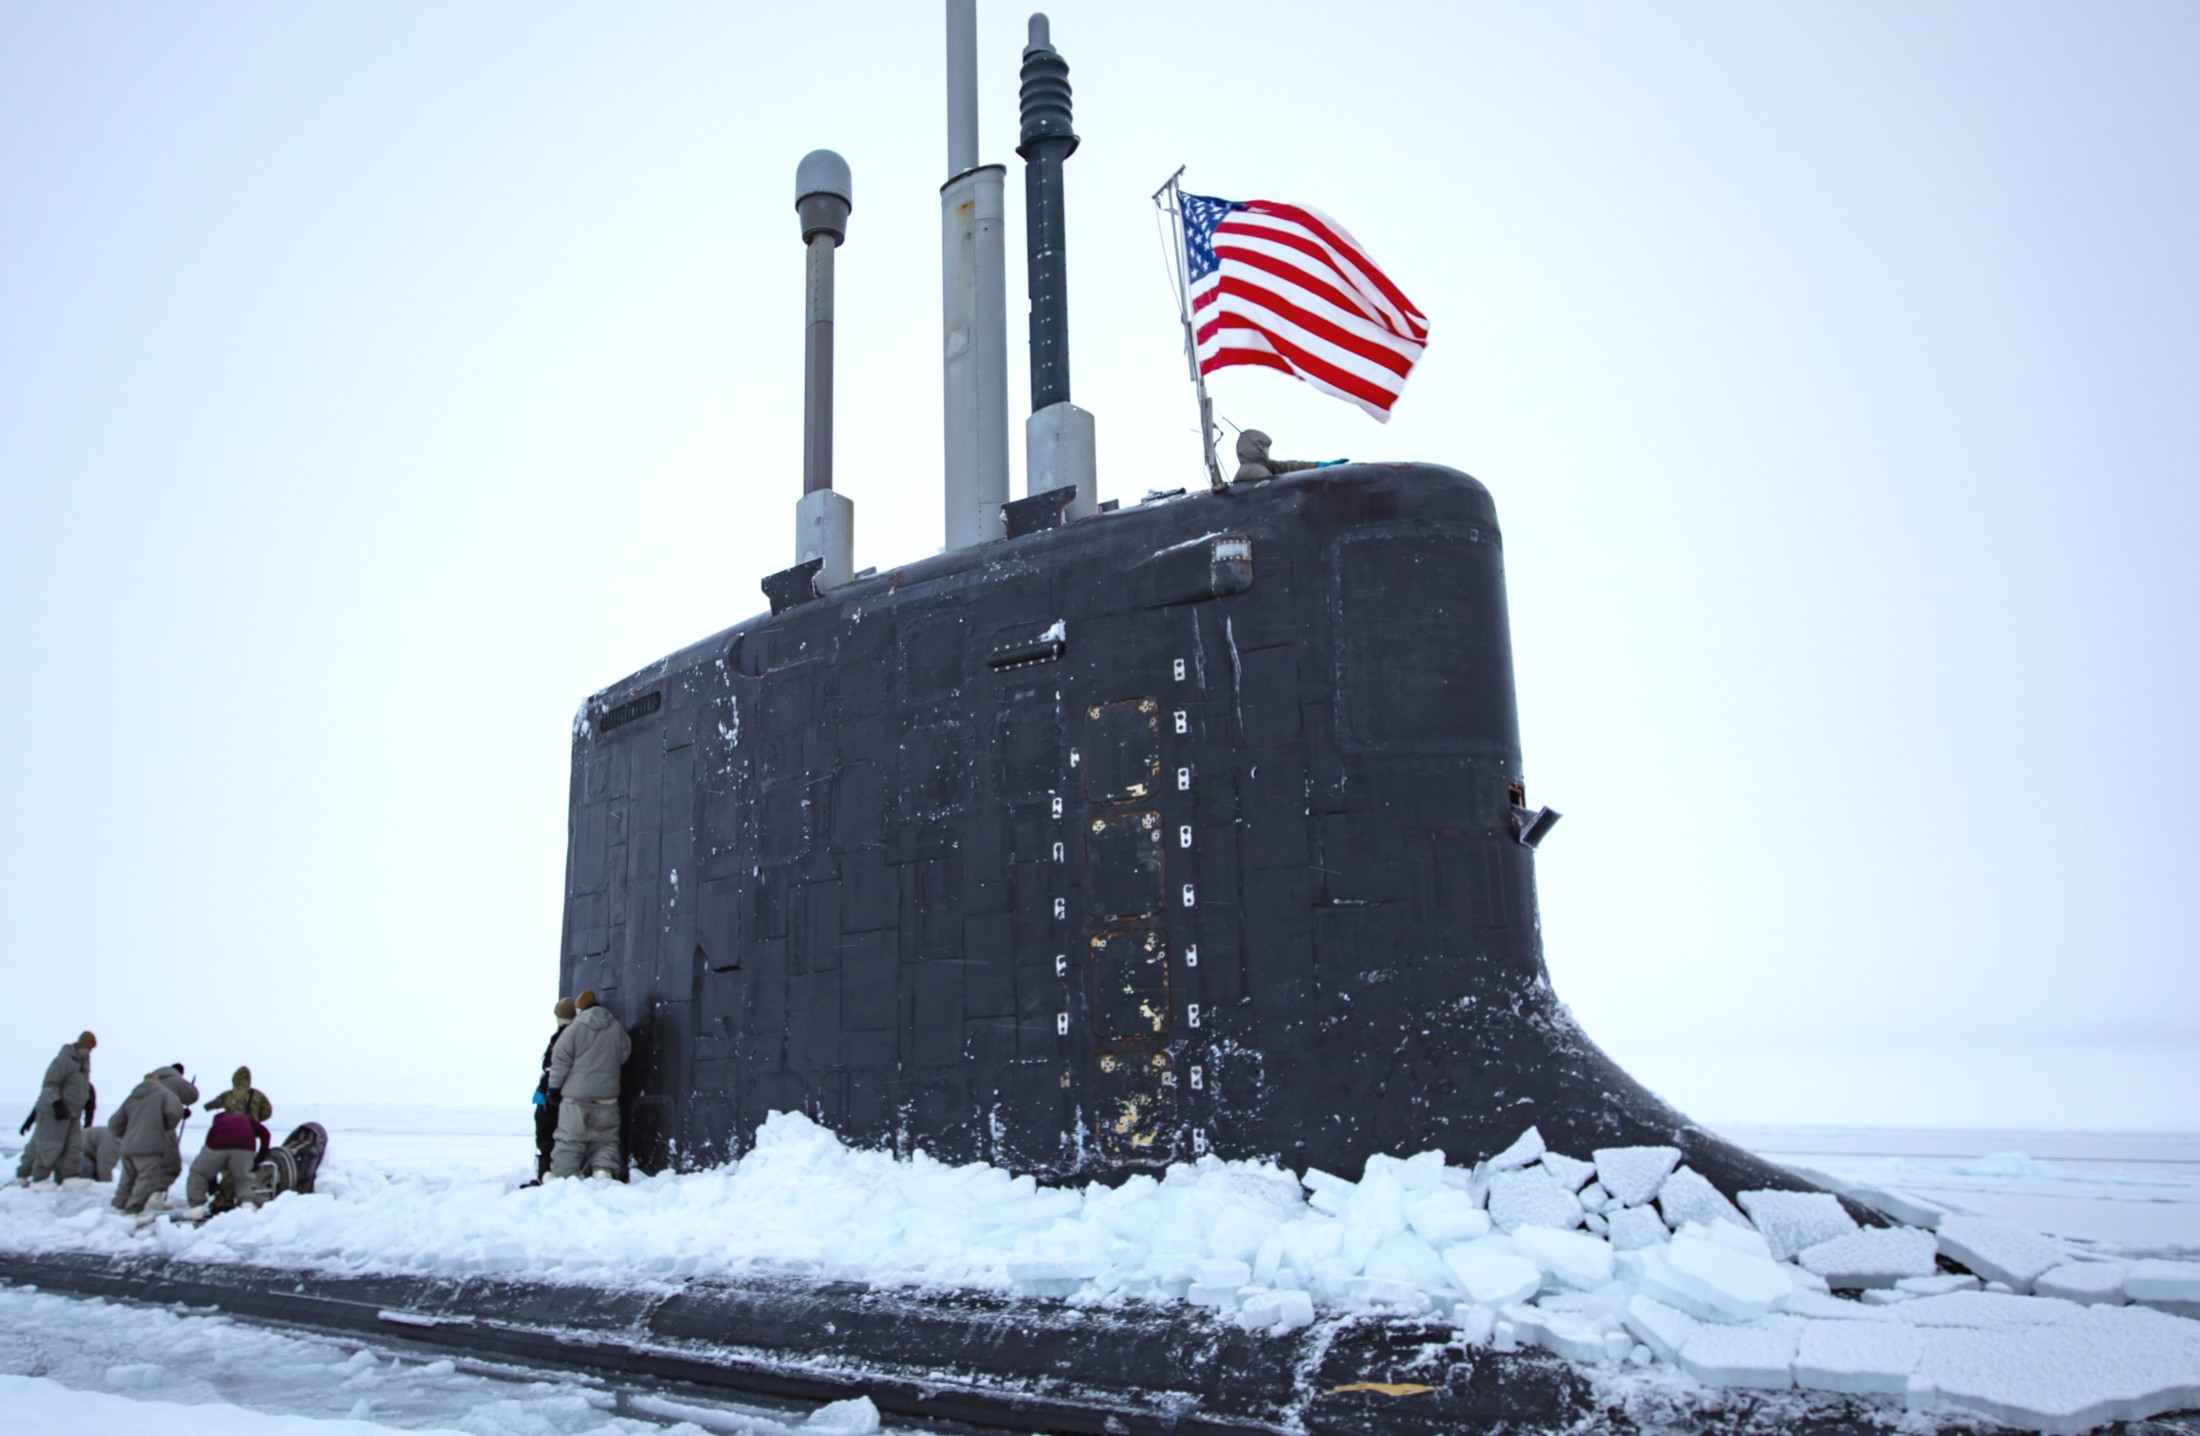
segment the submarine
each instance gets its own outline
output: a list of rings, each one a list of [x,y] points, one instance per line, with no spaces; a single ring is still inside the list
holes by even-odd
[[[949,3],[949,178],[942,190],[946,549],[884,570],[851,573],[853,504],[831,487],[832,264],[853,207],[848,166],[828,151],[803,160],[795,198],[808,265],[804,471],[795,566],[763,581],[770,609],[659,660],[589,697],[574,720],[559,991],[594,990],[634,1035],[623,1113],[630,1159],[649,1172],[738,1159],[770,1112],[802,1112],[852,1144],[994,1164],[1061,1182],[1156,1169],[1210,1154],[1355,1173],[1368,1156],[1442,1149],[1456,1163],[1488,1158],[1532,1124],[1559,1150],[1667,1144],[1725,1192],[1805,1184],[1686,1120],[1602,1054],[1556,996],[1541,945],[1533,864],[1556,814],[1529,805],[1517,713],[1499,517],[1488,489],[1437,463],[1344,464],[1249,484],[1174,486],[1169,473],[1136,476],[1157,491],[1132,506],[1096,504],[1091,415],[1071,402],[1063,163],[1076,150],[1067,64],[1036,15],[1020,68],[1033,412],[1026,422],[1027,495],[1008,499],[1001,166],[978,164],[971,22]]]
[[[974,0],[948,0],[949,174],[942,188],[944,549],[888,569],[853,571],[853,504],[832,486],[833,263],[854,209],[850,167],[826,150],[800,161],[795,200],[805,259],[805,443],[793,565],[762,581],[767,608],[591,694],[573,718],[559,991],[593,989],[634,1038],[620,1096],[627,1161],[648,1174],[697,1170],[743,1157],[772,1112],[800,1112],[854,1146],[999,1166],[1055,1183],[1115,1182],[1216,1156],[1354,1175],[1372,1158],[1439,1150],[1461,1167],[1492,1157],[1534,1126],[1555,1151],[1666,1145],[1725,1194],[1811,1185],[1687,1120],[1600,1052],[1556,995],[1540,940],[1534,862],[1557,814],[1530,802],[1522,759],[1498,510],[1482,482],[1440,462],[1348,463],[1242,484],[1209,473],[1142,473],[1143,502],[1099,502],[1093,416],[1070,398],[1063,165],[1076,148],[1067,63],[1036,16],[1020,59],[1033,411],[1025,420],[1026,494],[1009,498],[1004,166],[978,163]],[[0,1280],[83,1296],[185,1307],[527,1373],[777,1405],[866,1396],[897,1423],[1099,1436],[1657,1430],[1587,1371],[1546,1350],[1472,1343],[1442,1315],[1330,1313],[1295,1331],[1252,1330],[1195,1307],[876,1286],[793,1267],[595,1287],[534,1275],[280,1268],[142,1253],[0,1252]],[[1717,1429],[1744,1436],[1799,1430],[1792,1404],[1727,1405]],[[1808,1408],[1809,1430],[1878,1432],[1885,1413],[1838,1399]]]

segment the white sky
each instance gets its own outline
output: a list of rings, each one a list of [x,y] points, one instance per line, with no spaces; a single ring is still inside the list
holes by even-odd
[[[1592,1033],[1651,1083],[1706,1118],[2193,1127],[2200,1076],[2194,534],[2200,527],[2200,11],[2188,5],[1066,5],[1050,6],[1086,142],[1068,168],[1074,396],[1097,414],[1104,497],[1199,481],[1190,397],[1147,194],[1180,162],[1197,191],[1316,204],[1352,228],[1432,320],[1432,346],[1389,427],[1277,377],[1238,370],[1215,384],[1221,412],[1274,433],[1281,455],[1434,459],[1486,481],[1504,518],[1530,793],[1566,811],[1539,864],[1550,970]],[[248,1060],[277,1099],[526,1101],[556,979],[570,716],[585,693],[762,607],[756,580],[790,561],[800,456],[801,251],[791,196],[795,160],[827,144],[852,162],[857,203],[839,269],[839,486],[858,503],[858,565],[926,555],[939,545],[938,207],[945,162],[939,7],[362,3],[169,7],[91,3],[0,8],[0,943],[10,1015],[0,1086],[28,1103],[52,1049],[90,1024],[109,1102],[146,1066],[180,1057],[211,1082]],[[1010,164],[1012,399],[1026,388],[1015,76],[1025,10],[980,5],[983,157]]]

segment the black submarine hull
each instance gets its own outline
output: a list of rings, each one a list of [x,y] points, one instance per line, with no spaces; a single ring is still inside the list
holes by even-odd
[[[770,1111],[803,1111],[850,1141],[1070,1180],[1217,1154],[1356,1174],[1367,1155],[1442,1149],[1453,1163],[1485,1158],[1534,1124],[1557,1151],[1667,1143],[1725,1191],[1801,1183],[1693,1125],[1626,1075],[1582,1033],[1552,989],[1541,948],[1531,848],[1519,840],[1524,790],[1498,515],[1482,484],[1443,466],[1338,466],[1231,491],[1148,503],[884,572],[712,636],[592,697],[575,723],[561,990],[592,987],[636,1036],[627,1100],[629,1150],[644,1169],[694,1168],[741,1155]]]
[[[791,1408],[867,1395],[891,1423],[951,1431],[994,1430],[1124,1436],[1222,1436],[1226,1432],[1306,1436],[1398,1436],[1463,1430],[1598,1436],[1715,1429],[1733,1436],[1883,1436],[1891,1411],[1873,1400],[1794,1392],[1723,1392],[1710,1412],[1681,1393],[1630,1393],[1545,1352],[1463,1348],[1441,1321],[1334,1316],[1284,1338],[1246,1331],[1204,1314],[1142,1305],[1095,1309],[1054,1301],[890,1290],[784,1274],[731,1282],[685,1282],[612,1290],[488,1278],[346,1275],[146,1257],[0,1251],[0,1282],[56,1293],[226,1314],[243,1320],[479,1363],[523,1379],[544,1371],[629,1392],[710,1397]],[[2175,1419],[2149,1429],[2191,1431]]]

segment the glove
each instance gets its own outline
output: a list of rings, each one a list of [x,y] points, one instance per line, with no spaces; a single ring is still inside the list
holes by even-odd
[[[51,1104],[50,1111],[55,1120],[66,1122],[70,1120],[68,1116],[64,1102],[57,1098]]]
[[[1348,458],[1339,458],[1334,460],[1318,461],[1315,468],[1337,466],[1350,462]]]
[[[560,1089],[556,1087],[551,1087],[547,1089],[547,1100],[549,1105],[557,1105],[561,1099]]]
[[[532,1095],[533,1106],[544,1107],[548,1105],[547,1099],[544,1091],[538,1089]]]
[[[35,1124],[37,1117],[35,1106],[19,1129],[19,1135],[28,1135]]]

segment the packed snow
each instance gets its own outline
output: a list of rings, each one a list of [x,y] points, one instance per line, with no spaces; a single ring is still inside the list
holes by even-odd
[[[1789,1388],[1892,1397],[1913,1412],[1972,1413],[2044,1431],[2064,1431],[2200,1405],[2200,1321],[2189,1319],[2200,1263],[2105,1256],[2005,1221],[1938,1209],[1933,1227],[1863,1227],[1830,1195],[1765,1191],[1724,1195],[1668,1147],[1554,1153],[1534,1128],[1488,1162],[1461,1167],[1438,1153],[1371,1157],[1357,1177],[1208,1158],[1116,1184],[1053,1189],[1000,1169],[851,1149],[805,1117],[774,1114],[742,1161],[706,1172],[518,1188],[510,1173],[429,1176],[344,1160],[340,1137],[316,1196],[291,1196],[190,1229],[161,1223],[142,1233],[105,1208],[106,1191],[0,1193],[0,1247],[161,1252],[183,1261],[449,1275],[489,1272],[586,1285],[791,1272],[924,1288],[980,1289],[1087,1304],[1185,1303],[1279,1336],[1342,1312],[1445,1318],[1464,1342],[1506,1350],[1535,1344],[1614,1377],[1662,1363],[1709,1387]]]

